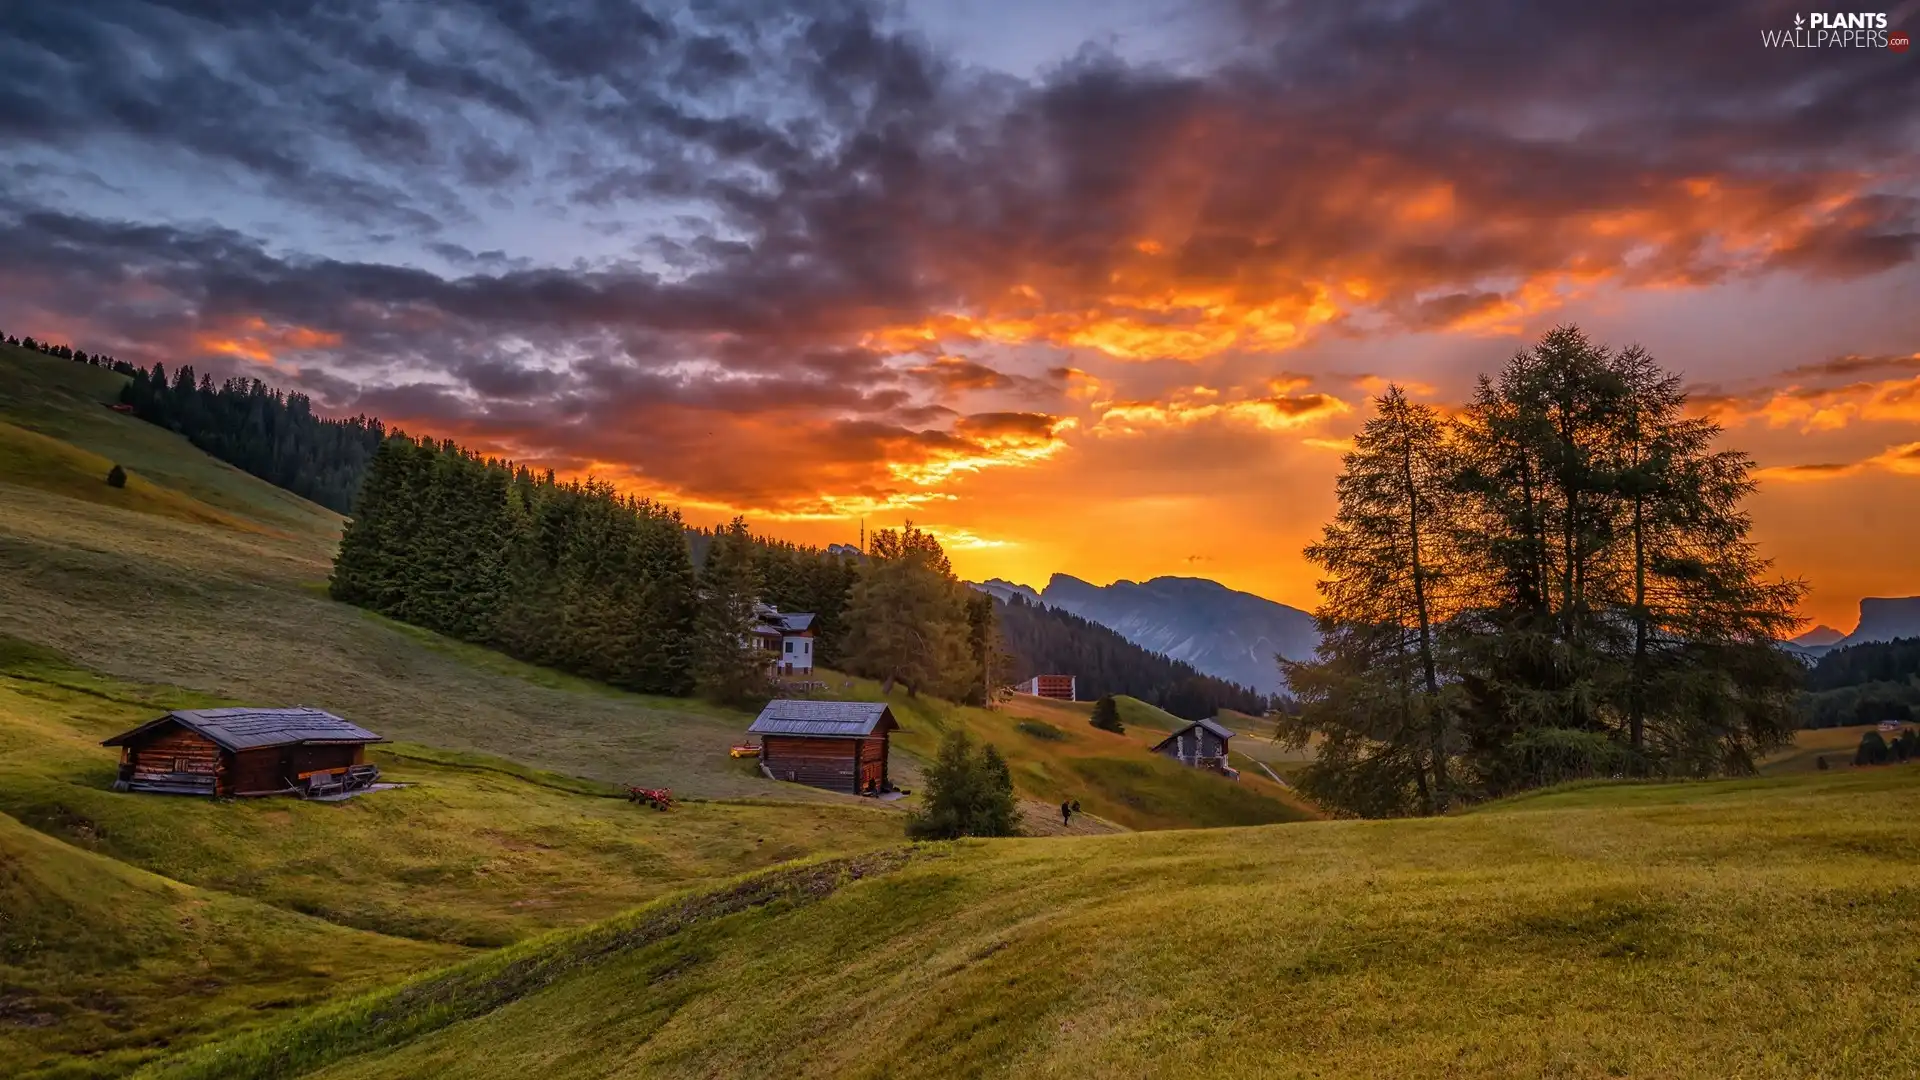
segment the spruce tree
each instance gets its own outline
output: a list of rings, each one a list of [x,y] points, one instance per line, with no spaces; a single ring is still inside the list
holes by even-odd
[[[919,839],[947,839],[1017,835],[1018,818],[1010,772],[1002,756],[990,745],[977,749],[965,732],[956,730],[943,739],[937,758],[926,770],[923,809],[908,817],[907,835]]]
[[[125,487],[127,482],[127,474],[121,465],[116,463],[110,469],[106,476],[105,481],[109,486],[117,489]]]
[[[974,680],[973,661],[967,647],[967,617],[962,590],[935,538],[908,523],[904,531],[883,530],[873,538],[873,554],[862,567],[848,603],[847,665],[853,672],[881,680],[883,693],[890,693],[895,683],[905,684],[910,695],[923,691],[959,698]]]
[[[1125,729],[1114,695],[1109,694],[1101,697],[1095,703],[1090,722],[1093,727],[1116,733],[1124,733]]]
[[[699,586],[699,603],[696,619],[696,683],[702,695],[725,704],[747,705],[764,698],[768,688],[767,659],[754,645],[751,631],[756,622],[755,608],[760,592],[752,542],[743,520],[737,516],[709,547]]]

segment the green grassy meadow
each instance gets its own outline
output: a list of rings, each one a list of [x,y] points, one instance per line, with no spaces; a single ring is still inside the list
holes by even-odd
[[[1882,1077],[1913,1074],[1920,1031],[1900,1020],[1920,981],[1919,771],[1891,769],[1717,783],[1597,787],[1551,792],[1440,820],[1361,822],[961,843],[814,896],[688,919],[666,936],[636,931],[662,918],[658,907],[530,946],[518,963],[561,975],[513,982],[493,956],[376,997],[335,1006],[156,1066],[151,1076],[542,1077],[1231,1076],[1294,1077]],[[500,990],[482,1013],[434,1014],[400,1001],[440,1002],[473,985]],[[407,1034],[391,1041],[364,1021],[374,1013]]]

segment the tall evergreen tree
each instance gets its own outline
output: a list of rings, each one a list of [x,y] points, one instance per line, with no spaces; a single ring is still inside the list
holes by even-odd
[[[958,698],[976,678],[967,646],[967,616],[961,587],[935,537],[907,523],[903,531],[883,530],[873,538],[871,557],[862,566],[848,605],[847,666],[856,673],[879,679],[888,693],[896,682],[905,684],[911,695],[922,690]]]
[[[965,703],[993,708],[1000,702],[1015,661],[1008,651],[1000,629],[996,601],[990,594],[969,591],[965,598],[968,629],[968,650],[972,660],[973,681],[964,699]]]
[[[1439,626],[1446,613],[1437,590],[1445,581],[1448,493],[1452,475],[1444,423],[1434,408],[1411,402],[1396,385],[1375,401],[1375,413],[1356,437],[1337,484],[1338,509],[1319,542],[1306,548],[1306,557],[1326,569],[1317,621],[1323,634],[1317,671],[1306,671],[1311,664],[1281,663],[1300,701],[1300,713],[1281,719],[1281,732],[1303,746],[1313,735],[1340,744],[1326,758],[1344,768],[1373,755],[1402,762],[1426,810],[1442,813],[1449,805],[1450,699],[1443,692]],[[1320,776],[1310,767],[1301,780],[1310,790]],[[1342,672],[1369,685],[1346,686]]]
[[[737,516],[709,548],[699,586],[699,605],[695,621],[696,637],[696,685],[703,695],[721,703],[743,705],[763,696],[768,686],[767,665],[764,655],[754,648],[751,631],[756,621],[755,606],[761,590],[751,538],[743,520]]]

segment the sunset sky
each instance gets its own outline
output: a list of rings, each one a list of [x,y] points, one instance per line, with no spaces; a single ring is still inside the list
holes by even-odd
[[[350,412],[662,497],[702,524],[743,512],[758,531],[820,544],[912,518],[944,537],[961,574],[1041,584],[1055,570],[1095,581],[1193,574],[1311,609],[1315,575],[1299,553],[1328,515],[1342,446],[1388,379],[1444,404],[1542,330],[1571,321],[1611,345],[1641,343],[1693,385],[1696,402],[1763,466],[1755,534],[1782,572],[1810,581],[1809,618],[1850,629],[1859,597],[1920,592],[1920,51],[1763,48],[1761,32],[1792,26],[1792,4],[976,0],[877,6],[855,0],[712,0],[687,6],[631,1],[99,0],[0,7],[0,326],[143,362],[258,376]],[[1920,2],[1908,0],[1891,24],[1920,30]]]

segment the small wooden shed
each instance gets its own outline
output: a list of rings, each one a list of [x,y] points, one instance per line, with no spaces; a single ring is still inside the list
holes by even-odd
[[[308,787],[316,774],[341,774],[364,763],[365,744],[380,741],[382,737],[323,710],[303,706],[290,708],[228,708],[173,711],[102,743],[122,750],[116,790],[218,796],[245,796],[278,794]]]
[[[1193,722],[1173,732],[1153,748],[1154,752],[1176,759],[1191,767],[1207,768],[1234,775],[1228,764],[1229,742],[1235,733],[1210,718]]]
[[[776,699],[766,706],[747,732],[760,737],[762,770],[772,778],[858,795],[870,789],[889,790],[889,734],[900,727],[885,703]]]

